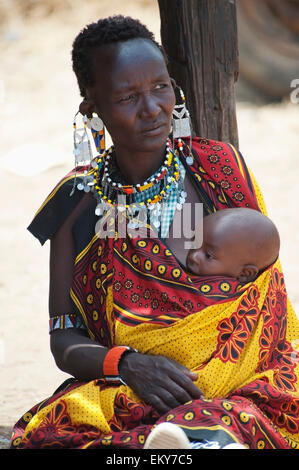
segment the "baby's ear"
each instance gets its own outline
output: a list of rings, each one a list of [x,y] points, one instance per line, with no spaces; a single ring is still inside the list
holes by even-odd
[[[259,271],[256,265],[244,265],[241,271],[237,277],[238,281],[243,284],[245,284],[249,282],[252,282],[256,277]]]

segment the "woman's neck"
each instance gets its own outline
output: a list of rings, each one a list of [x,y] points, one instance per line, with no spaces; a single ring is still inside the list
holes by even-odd
[[[158,151],[144,152],[135,152],[133,153],[124,149],[118,149],[115,145],[115,151],[117,164],[125,182],[130,185],[134,185],[142,183],[154,174],[160,167],[162,165],[165,158],[165,153],[166,145]]]

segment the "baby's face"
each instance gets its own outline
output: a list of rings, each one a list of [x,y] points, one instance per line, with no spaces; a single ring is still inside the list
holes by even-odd
[[[237,278],[242,268],[242,264],[241,259],[243,255],[240,245],[234,232],[233,227],[230,233],[226,230],[222,230],[220,221],[212,217],[205,217],[203,223],[203,241],[202,246],[198,249],[193,249],[188,252],[186,263],[189,271],[197,275],[205,276],[214,275],[232,277]]]

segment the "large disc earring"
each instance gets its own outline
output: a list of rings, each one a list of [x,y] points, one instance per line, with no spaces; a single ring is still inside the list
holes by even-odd
[[[88,120],[87,125],[87,126],[91,131],[98,154],[99,153],[104,153],[106,149],[105,136],[105,129],[103,121],[96,115],[93,113],[92,117]]]

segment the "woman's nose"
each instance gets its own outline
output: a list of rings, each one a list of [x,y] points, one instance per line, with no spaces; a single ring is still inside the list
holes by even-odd
[[[155,97],[154,97],[149,93],[143,95],[141,102],[140,115],[144,118],[149,118],[153,119],[154,118],[159,114],[160,110],[160,108]]]

